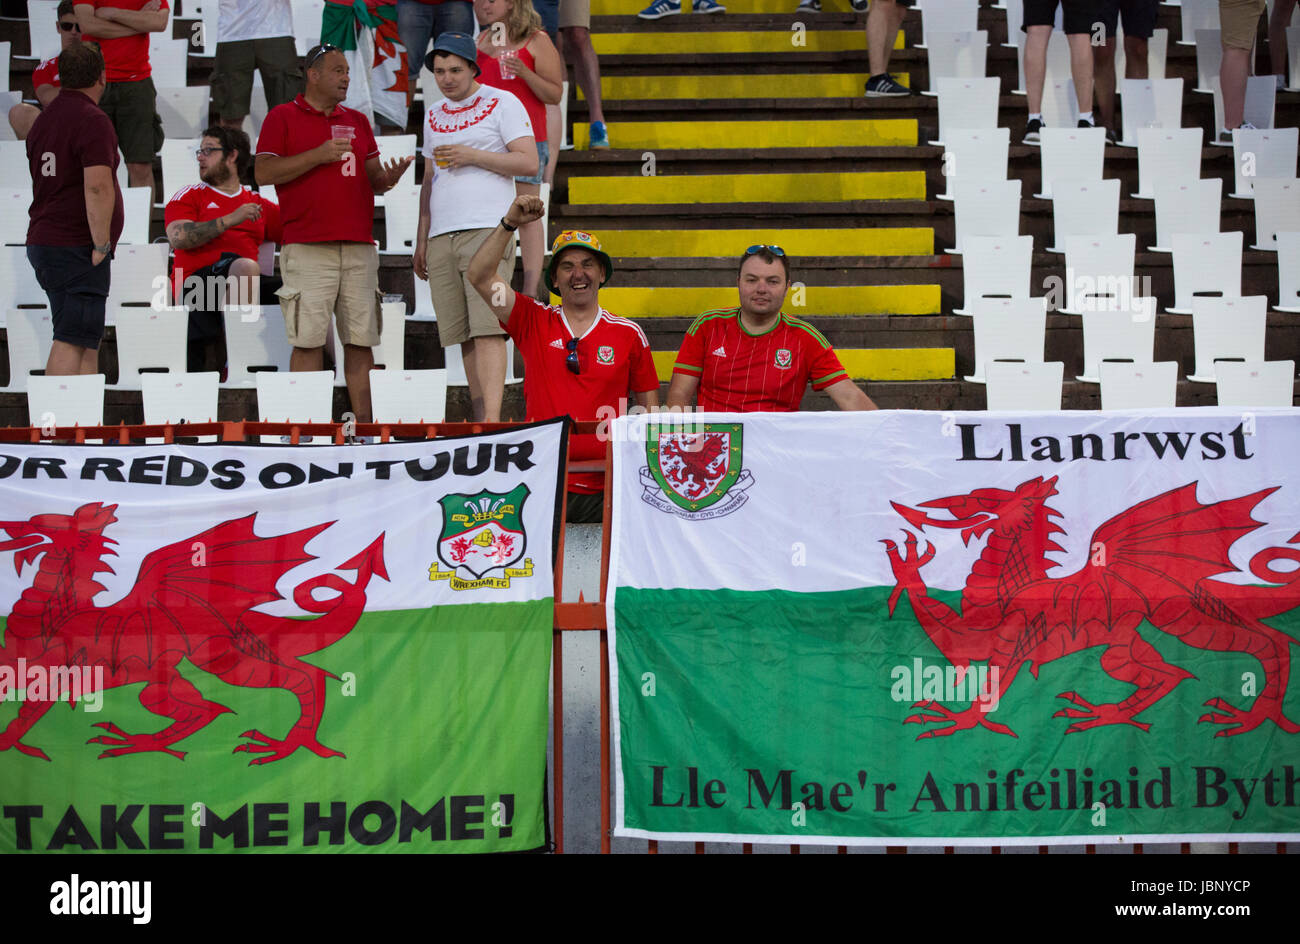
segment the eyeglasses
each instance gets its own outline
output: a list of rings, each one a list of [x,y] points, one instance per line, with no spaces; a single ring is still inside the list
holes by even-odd
[[[332,51],[338,51],[336,46],[326,43],[319,46],[314,54],[307,60],[305,68],[311,68],[313,64],[325,54]]]
[[[220,153],[225,151],[227,149],[220,147],[197,147],[194,152],[196,157],[206,157],[214,153]]]
[[[568,352],[565,363],[568,370],[572,373],[576,375],[580,374],[580,366],[577,351],[577,347],[579,342],[579,338],[573,337],[565,345]]]
[[[76,31],[80,33],[81,29],[78,21],[63,21],[58,21],[58,25],[61,31],[66,32]]]
[[[745,251],[746,256],[752,255],[762,251],[766,250],[779,257],[784,257],[786,254],[782,248],[776,245],[755,244],[748,247]]]

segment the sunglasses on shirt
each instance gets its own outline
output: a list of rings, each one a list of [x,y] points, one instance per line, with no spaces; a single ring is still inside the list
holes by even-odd
[[[579,339],[575,337],[571,337],[565,346],[568,353],[566,357],[566,368],[572,373],[576,375],[580,375],[580,367],[577,350]]]

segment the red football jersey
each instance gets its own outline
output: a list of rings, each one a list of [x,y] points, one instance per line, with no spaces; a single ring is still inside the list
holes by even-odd
[[[257,260],[261,243],[268,241],[277,242],[282,238],[279,206],[243,186],[236,194],[228,194],[203,182],[181,189],[172,198],[165,208],[165,226],[177,221],[207,222],[229,214],[245,203],[259,203],[262,208],[262,216],[256,220],[246,220],[203,245],[191,250],[177,249],[172,277],[174,296],[181,300],[185,276],[217,261],[223,253],[235,253],[241,257]]]
[[[578,339],[576,350],[580,371],[576,375],[567,368],[568,342],[574,337],[561,306],[546,306],[519,292],[505,328],[524,356],[525,370],[524,388],[527,417],[530,421],[565,415],[581,421],[597,420],[600,407],[619,408],[619,400],[637,392],[658,391],[659,384],[648,340],[638,325],[601,309],[589,329]],[[606,449],[596,435],[576,436],[571,440],[571,455],[576,459],[603,459]],[[575,473],[569,476],[568,489],[575,492],[594,493],[603,490],[603,476],[599,473]]]
[[[700,378],[698,405],[700,410],[735,412],[797,412],[807,383],[811,382],[814,390],[821,390],[848,377],[829,342],[812,325],[782,312],[773,328],[763,335],[751,335],[740,323],[740,308],[704,312],[688,329],[676,361],[674,372]]]
[[[82,37],[84,41],[92,41],[99,44],[105,63],[107,83],[143,80],[151,76],[151,67],[149,59],[150,33],[137,33],[125,37],[109,38],[99,38],[87,35]],[[78,2],[92,2],[97,11],[109,7],[130,11],[139,12],[149,0],[78,0]],[[161,0],[161,10],[170,10],[167,0]],[[170,18],[164,35],[171,36],[171,23]]]
[[[58,57],[53,57],[43,61],[32,73],[33,90],[38,89],[44,85],[53,85],[56,89],[60,87],[58,71]]]

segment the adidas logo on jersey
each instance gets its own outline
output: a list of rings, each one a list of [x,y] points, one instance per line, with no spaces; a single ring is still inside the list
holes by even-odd
[[[565,349],[565,345],[561,339],[557,338],[553,339],[549,346],[553,348],[561,349]]]
[[[724,346],[720,346],[712,352],[713,356],[726,357],[725,346]]]
[[[210,202],[207,206],[207,208],[212,209],[221,209],[215,202]]]

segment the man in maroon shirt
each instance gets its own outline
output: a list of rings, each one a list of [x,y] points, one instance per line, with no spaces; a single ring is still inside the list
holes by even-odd
[[[18,140],[25,140],[33,122],[59,91],[57,56],[40,63],[33,72],[32,78],[34,93],[40,107],[25,103],[14,105],[8,113],[8,120]],[[74,0],[61,0],[56,11],[56,26],[60,33],[61,51],[81,42],[80,27],[74,11]]]
[[[742,256],[738,280],[740,307],[703,313],[688,329],[676,362],[668,393],[668,407],[688,407],[698,392],[700,410],[735,412],[758,411],[797,412],[808,382],[816,391],[824,390],[841,410],[869,410],[877,407],[847,375],[828,341],[810,324],[781,311],[789,284],[787,259],[779,246],[752,245]]]
[[[119,160],[117,139],[110,120],[97,106],[106,86],[105,64],[98,48],[82,43],[63,51],[58,59],[62,90],[34,122],[25,143],[34,188],[27,242],[27,256],[50,301],[54,339],[46,369],[47,376],[97,373],[97,351],[102,335],[110,280],[109,259],[123,229],[123,204],[115,173]]]

